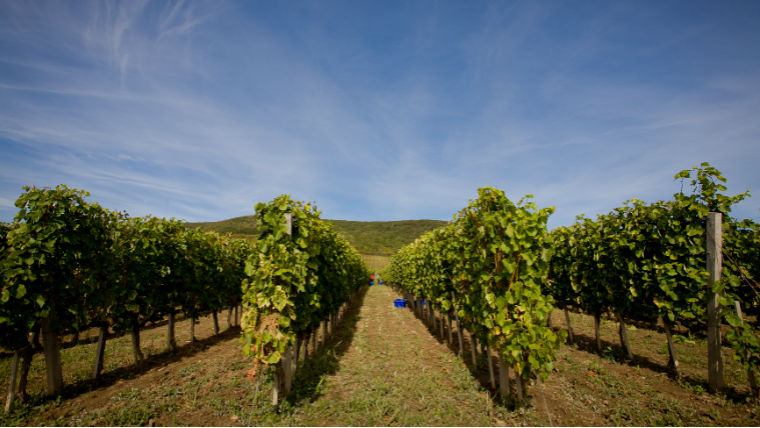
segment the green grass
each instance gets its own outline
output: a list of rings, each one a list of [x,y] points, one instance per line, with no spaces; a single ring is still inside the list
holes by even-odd
[[[189,222],[185,223],[188,228],[199,228],[204,231],[215,231],[223,234],[230,233],[234,235],[257,235],[255,216],[242,216],[225,220],[213,222]]]
[[[455,353],[458,348],[437,337],[407,309],[392,307],[397,294],[387,286],[368,286],[358,305],[348,312],[326,345],[299,366],[293,391],[278,411],[271,406],[272,383],[270,377],[251,382],[246,378],[252,362],[241,354],[238,329],[234,328],[214,337],[210,317],[203,318],[196,327],[197,343],[189,344],[189,320],[178,322],[177,337],[181,346],[177,355],[164,353],[166,325],[143,331],[143,350],[152,355],[142,367],[132,366],[129,336],[114,338],[107,343],[105,381],[90,385],[85,381],[94,351],[92,342],[63,349],[65,379],[78,387],[68,387],[63,398],[44,398],[44,369],[41,354],[35,357],[30,378],[31,403],[18,407],[9,415],[0,415],[0,425],[28,425],[91,426],[95,425],[300,426],[350,425],[355,426],[419,426],[472,425],[541,426],[552,425],[585,426],[712,425],[756,426],[760,416],[760,405],[747,401],[745,375],[732,360],[730,350],[724,347],[724,366],[730,391],[725,394],[705,393],[704,340],[679,340],[676,346],[682,361],[683,380],[674,380],[666,374],[667,356],[658,351],[665,339],[663,333],[641,327],[628,330],[636,359],[630,363],[622,360],[617,341],[617,323],[606,319],[602,324],[603,355],[593,353],[593,319],[585,314],[571,313],[577,343],[561,346],[554,370],[544,385],[549,414],[545,410],[536,383],[529,386],[528,406],[515,410],[504,407],[487,384],[488,375],[484,355],[479,353],[478,368],[471,367],[467,342],[464,360]],[[4,398],[10,358],[0,359],[0,399]],[[558,310],[553,317],[556,328],[565,328],[564,318]]]
[[[412,220],[379,222],[381,221],[367,222],[336,220],[329,220],[334,226],[336,231],[344,235],[349,242],[360,252],[366,254],[391,255],[404,246],[412,242],[418,237],[430,230],[443,226],[447,222],[436,220]]]
[[[387,266],[390,262],[390,257],[388,256],[362,254],[362,258],[365,264],[371,272],[379,272]]]
[[[366,222],[339,220],[326,220],[332,223],[336,231],[341,234],[362,254],[379,255],[391,255],[405,245],[414,241],[417,237],[430,230],[443,226],[447,222],[436,220],[427,220],[381,221]],[[193,228],[197,227],[204,231],[214,231],[224,234],[229,233],[237,237],[253,240],[257,234],[255,216],[243,216],[215,222],[186,223],[187,227]]]

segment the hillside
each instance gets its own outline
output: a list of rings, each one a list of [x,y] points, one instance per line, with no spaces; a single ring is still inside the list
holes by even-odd
[[[373,221],[369,222],[338,220],[326,220],[333,224],[337,232],[342,234],[359,252],[365,254],[390,255],[419,236],[428,231],[446,224],[445,221],[436,220]],[[205,231],[215,231],[221,233],[230,233],[236,237],[254,239],[256,232],[255,216],[243,216],[215,222],[205,222],[185,223],[189,227],[197,227]]]

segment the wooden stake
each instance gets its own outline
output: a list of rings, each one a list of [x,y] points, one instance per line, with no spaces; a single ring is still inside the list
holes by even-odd
[[[446,314],[446,320],[448,331],[448,344],[451,345],[453,344],[453,337],[452,324],[452,320],[450,314]]]
[[[679,364],[673,342],[672,335],[671,327],[669,323],[663,317],[663,323],[667,341],[669,354],[669,359],[668,366],[671,372],[675,378],[680,378]]]
[[[17,395],[19,395],[22,402],[26,402],[28,398],[26,391],[28,376],[32,361],[34,351],[32,345],[28,345],[21,349],[21,368],[20,377],[17,390]],[[37,334],[36,332],[33,334]],[[33,343],[35,342],[33,339]]]
[[[95,360],[93,366],[93,370],[91,376],[93,380],[98,378],[103,368],[103,362],[106,339],[108,326],[101,326],[99,330],[98,342],[97,343]]]
[[[722,213],[710,212],[707,218],[706,243],[707,251],[707,268],[709,275],[707,286],[707,317],[708,379],[709,390],[714,393],[723,389],[725,385],[723,377],[723,366],[721,350],[720,318],[719,309],[719,294],[714,292],[713,288],[720,280],[722,265]]]
[[[490,384],[492,388],[496,388],[496,383],[494,371],[493,363],[490,352],[490,348],[488,344],[486,344],[484,353],[488,361],[489,376]]]
[[[628,339],[627,332],[623,317],[621,312],[616,313],[619,324],[619,335],[621,343],[624,353],[625,357],[629,360],[633,360],[633,356],[630,344]]]
[[[439,311],[439,319],[440,331],[440,335],[441,339],[444,339],[445,337],[445,333],[444,320],[443,313]]]
[[[282,361],[275,366],[274,381],[272,399],[272,405],[276,407],[279,406],[282,394],[283,378]]]
[[[477,350],[476,352],[477,341],[474,335],[470,332],[471,351],[472,361],[474,367],[477,368]]]
[[[170,351],[174,352],[177,348],[175,336],[175,316],[174,312],[170,312],[168,316],[167,344],[167,347]]]
[[[16,391],[17,378],[19,362],[19,356],[20,352],[18,350],[14,352],[13,359],[11,365],[11,370],[6,401],[4,411],[6,414],[9,413],[12,408],[14,397],[15,399]]]
[[[509,370],[502,357],[500,353],[498,356],[499,378],[499,392],[503,400],[507,403],[510,399],[510,393],[511,388],[509,376]]]
[[[564,310],[567,327],[568,335],[568,343],[573,343],[574,339],[573,336],[573,332],[571,324],[570,316],[569,315],[569,311],[567,307],[565,307]]]
[[[58,334],[52,327],[52,323],[54,315],[51,311],[51,315],[42,320],[42,334],[43,346],[45,354],[46,376],[46,390],[49,395],[57,395],[61,393],[63,388],[63,383],[61,365],[61,359]]]
[[[516,371],[516,390],[517,400],[521,405],[524,399],[524,382],[522,376],[518,373]]]
[[[458,340],[459,344],[459,355],[464,359],[463,348],[463,335],[460,321],[456,307],[455,308],[453,304],[454,300],[454,293],[451,291],[450,295],[452,303],[452,309],[454,313],[456,323]]]
[[[140,326],[136,320],[135,320],[132,325],[131,335],[132,339],[132,346],[133,354],[135,359],[135,363],[138,364],[144,360],[144,356],[140,348]]]
[[[464,349],[463,334],[460,319],[459,321],[458,313],[455,312],[456,324],[458,341],[459,349],[459,354],[463,359],[464,357]]]
[[[597,312],[594,314],[595,332],[595,340],[597,351],[597,352],[601,354],[602,350],[600,336],[601,313]]]
[[[218,335],[219,333],[219,326],[217,312],[216,310],[212,312],[212,315],[214,327],[214,335]]]

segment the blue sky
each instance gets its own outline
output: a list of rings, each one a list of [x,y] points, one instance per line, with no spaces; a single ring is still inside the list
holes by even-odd
[[[671,198],[681,185],[672,179],[676,172],[707,160],[727,176],[730,193],[760,189],[760,2],[636,1],[464,2],[392,1],[236,2],[214,1],[41,2],[0,0],[0,221],[11,221],[22,185],[51,186],[62,183],[90,191],[92,200],[114,210],[207,222],[253,213],[253,205],[285,192],[300,200],[315,201],[326,218],[356,220],[449,219],[483,186],[501,187],[513,201],[530,192],[540,206],[556,206],[549,227],[571,224],[576,215],[605,213],[634,197],[648,201]],[[738,205],[733,215],[760,221],[760,194]]]

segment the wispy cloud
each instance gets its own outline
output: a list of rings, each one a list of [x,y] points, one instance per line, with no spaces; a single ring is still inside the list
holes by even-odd
[[[684,18],[668,5],[646,8],[629,5],[573,6],[558,4],[441,4],[432,9],[406,4],[402,14],[371,4],[300,4],[296,7],[226,2],[145,1],[92,3],[2,2],[0,22],[0,175],[2,201],[14,200],[23,184],[54,185],[63,182],[90,190],[94,198],[110,208],[197,220],[213,220],[252,213],[254,203],[284,193],[319,203],[328,218],[366,219],[449,218],[485,185],[503,188],[513,200],[532,192],[540,206],[556,205],[552,225],[571,223],[576,214],[605,212],[633,196],[648,200],[669,198],[678,186],[671,178],[676,171],[708,160],[726,173],[732,193],[760,186],[758,174],[760,126],[753,116],[760,108],[760,80],[752,73],[760,61],[750,42],[760,29],[725,18],[706,20]],[[756,197],[742,204],[735,214],[757,219],[759,206]],[[11,218],[11,206],[0,204],[0,216]],[[758,15],[756,9],[730,12]]]

